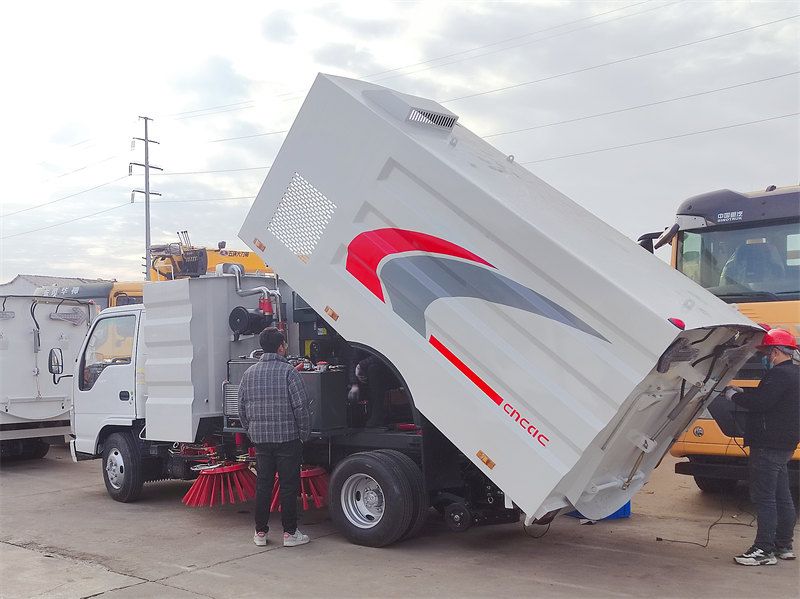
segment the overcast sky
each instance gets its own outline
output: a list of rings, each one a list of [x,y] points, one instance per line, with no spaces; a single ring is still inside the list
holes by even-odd
[[[260,135],[288,128],[317,72],[363,78],[404,92],[442,100],[489,92],[444,104],[479,136],[528,129],[487,139],[556,188],[630,237],[668,226],[680,201],[692,195],[722,188],[748,191],[800,181],[800,130],[796,114],[800,108],[800,35],[800,2],[633,0],[617,2],[372,2],[337,3],[105,2],[18,2],[4,6],[0,35],[3,128],[0,245],[0,283],[20,273],[140,279],[144,242],[144,208],[139,195],[131,205],[131,189],[144,186],[140,168],[128,177],[128,162],[143,162],[143,144],[131,149],[131,137],[144,135],[139,115],[152,116],[151,136],[161,143],[151,151],[151,162],[164,168],[164,174],[152,177],[151,189],[163,193],[152,204],[153,244],[176,241],[175,231],[188,229],[194,244],[212,246],[225,239],[231,248],[246,249],[235,235],[284,137],[280,134]]]

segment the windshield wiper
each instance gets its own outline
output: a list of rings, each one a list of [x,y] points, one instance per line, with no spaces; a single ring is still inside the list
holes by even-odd
[[[778,296],[774,293],[766,291],[746,290],[741,291],[721,294],[717,294],[717,297],[721,298],[744,297],[765,297],[769,298],[773,300],[779,300]]]

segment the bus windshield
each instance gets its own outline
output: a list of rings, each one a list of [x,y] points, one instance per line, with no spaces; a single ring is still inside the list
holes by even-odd
[[[693,231],[682,231],[678,237],[677,269],[722,299],[732,302],[790,300],[800,299],[800,222],[778,224],[741,226],[736,228],[711,228]]]

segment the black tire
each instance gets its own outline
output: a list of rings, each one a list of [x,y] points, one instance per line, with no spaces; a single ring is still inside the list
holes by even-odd
[[[722,493],[729,494],[733,492],[737,485],[737,481],[732,479],[725,479],[695,476],[693,477],[694,481],[700,490],[707,493]]]
[[[377,451],[393,458],[403,470],[411,485],[412,489],[412,518],[408,528],[401,536],[400,540],[411,538],[419,533],[427,521],[430,506],[422,471],[411,458],[399,451],[387,449]]]
[[[113,433],[105,440],[101,466],[104,480],[108,494],[115,500],[125,503],[135,501],[140,495],[144,481],[144,471],[141,457],[136,442],[130,433]]]
[[[50,444],[44,441],[40,440],[36,440],[33,446],[30,451],[30,456],[34,459],[41,459],[45,457],[49,451],[50,448]]]
[[[382,547],[397,541],[409,528],[412,518],[413,492],[407,476],[397,461],[390,456],[377,451],[354,453],[340,462],[332,472],[329,488],[329,511],[332,521],[348,540],[355,544],[373,547]],[[343,505],[343,487],[352,485],[358,479],[358,475],[368,476],[379,485],[382,492],[383,508],[380,518],[373,524],[366,523],[363,527],[355,524],[347,514],[348,508]]]

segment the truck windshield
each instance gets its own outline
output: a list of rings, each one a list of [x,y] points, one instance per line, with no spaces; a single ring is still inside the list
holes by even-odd
[[[677,269],[720,298],[730,302],[790,300],[800,299],[800,222],[707,229],[681,232],[678,239]]]

